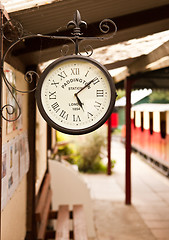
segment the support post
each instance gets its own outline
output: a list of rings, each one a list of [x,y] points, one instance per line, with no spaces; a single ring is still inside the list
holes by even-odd
[[[28,97],[28,116],[29,120],[28,125],[28,135],[29,145],[30,161],[30,165],[29,170],[27,176],[27,227],[26,240],[35,240],[36,238],[36,233],[35,214],[35,210],[36,198],[35,193],[36,173],[36,105],[34,93],[30,93]],[[36,71],[36,66],[30,66],[30,69],[35,69]]]
[[[107,175],[111,175],[112,171],[111,173],[111,115],[108,120],[108,131],[107,144],[108,158],[107,171]]]
[[[130,115],[131,109],[131,96],[132,80],[131,80],[128,78],[127,77],[125,81],[126,99],[126,110],[125,114],[126,120],[126,139],[125,143],[126,151],[126,157],[125,182],[125,203],[128,205],[132,204],[131,203],[131,119]]]
[[[48,124],[47,127],[47,150],[51,150],[52,146],[51,147],[52,144],[52,139],[51,138],[52,132],[51,128]]]

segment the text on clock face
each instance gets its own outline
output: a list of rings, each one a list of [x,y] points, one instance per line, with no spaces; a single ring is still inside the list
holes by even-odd
[[[87,81],[80,78],[74,78],[72,79],[72,78],[67,80],[63,83],[62,83],[61,87],[64,89],[66,86],[72,83],[79,83],[77,82],[84,84],[82,85],[86,85],[89,83]]]

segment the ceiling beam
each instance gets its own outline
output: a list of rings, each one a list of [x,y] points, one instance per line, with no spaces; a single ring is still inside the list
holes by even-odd
[[[122,60],[121,60],[114,62],[106,64],[104,64],[105,67],[109,70],[110,70],[122,67],[127,66],[134,62],[138,59],[140,58],[140,56],[138,57],[130,58]]]
[[[125,31],[129,29],[143,25],[148,24],[166,19],[169,19],[169,4],[167,5],[158,7],[134,13],[121,16],[113,18],[112,19],[116,24],[118,29],[117,36],[117,40],[120,33],[121,31]],[[25,55],[23,54],[39,51],[40,46],[38,38],[32,38],[34,39],[25,40],[25,46],[24,46],[13,51],[13,54],[16,56]],[[94,22],[96,23],[89,24],[87,29],[84,33],[84,36],[91,36],[91,32],[92,32],[92,36],[100,36],[99,23],[101,22]],[[58,47],[63,44],[63,42],[58,40],[57,41],[53,40],[52,39],[49,43],[49,39],[45,39],[41,40],[42,44],[42,48],[41,51],[45,50],[46,49],[51,49],[57,47]],[[59,32],[60,37],[61,36],[65,36],[66,35],[70,36],[70,30],[66,30],[68,31],[63,31]],[[116,41],[116,36],[113,40],[103,43],[102,41],[102,45],[106,43],[109,44],[114,44]],[[112,33],[114,29],[110,30],[110,34]],[[165,26],[167,31],[168,27],[169,26]],[[128,40],[127,37],[127,33],[126,36],[126,40]],[[52,36],[55,33],[51,33]],[[96,47],[100,47],[97,45],[96,43]]]
[[[8,20],[9,22],[10,18],[6,10],[2,4],[1,3],[0,1],[0,9],[2,10],[4,17],[5,15],[6,20]]]
[[[151,88],[152,89],[169,89],[169,80],[168,82],[169,76],[169,67],[161,69],[160,69],[148,72],[140,73],[138,73],[129,77],[130,79],[134,79],[133,89]],[[113,79],[115,80],[115,84],[117,89],[124,89],[124,79],[126,78],[121,79],[121,81],[117,81],[119,77],[117,76]],[[126,76],[124,77],[127,77],[127,73],[126,71]]]
[[[148,67],[147,66],[152,63],[153,63],[166,56],[169,56],[169,41],[166,42],[156,49],[148,54],[149,55],[144,55],[140,56],[137,60],[129,64],[128,67],[130,75],[136,74],[136,73],[148,71]],[[157,67],[158,69],[158,66]]]

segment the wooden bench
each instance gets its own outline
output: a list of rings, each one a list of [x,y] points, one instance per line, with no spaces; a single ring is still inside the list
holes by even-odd
[[[71,239],[76,240],[88,240],[87,236],[85,220],[83,206],[81,205],[74,205],[72,210],[69,210],[69,206],[67,205],[60,205],[58,211],[51,210],[52,190],[51,192],[50,185],[50,174],[48,173],[45,178],[40,194],[37,204],[35,213],[36,231],[36,239],[39,240],[49,239],[62,240],[67,240]],[[52,221],[55,225],[55,227],[49,228],[50,224],[52,219],[56,219],[58,221]]]

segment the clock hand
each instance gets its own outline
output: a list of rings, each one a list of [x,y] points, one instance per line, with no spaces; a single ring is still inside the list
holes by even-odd
[[[82,102],[81,101],[77,95],[77,93],[74,94],[74,95],[76,98],[79,105],[82,109],[84,111]]]
[[[83,87],[75,94],[77,97],[78,92],[79,93],[88,86],[95,80],[93,79],[90,81]]]
[[[93,78],[91,81],[90,81],[76,93],[74,94],[76,98],[79,105],[82,109],[84,112],[83,106],[81,105],[83,105],[81,101],[77,95],[79,94],[77,93],[79,93],[92,83],[94,80]]]

